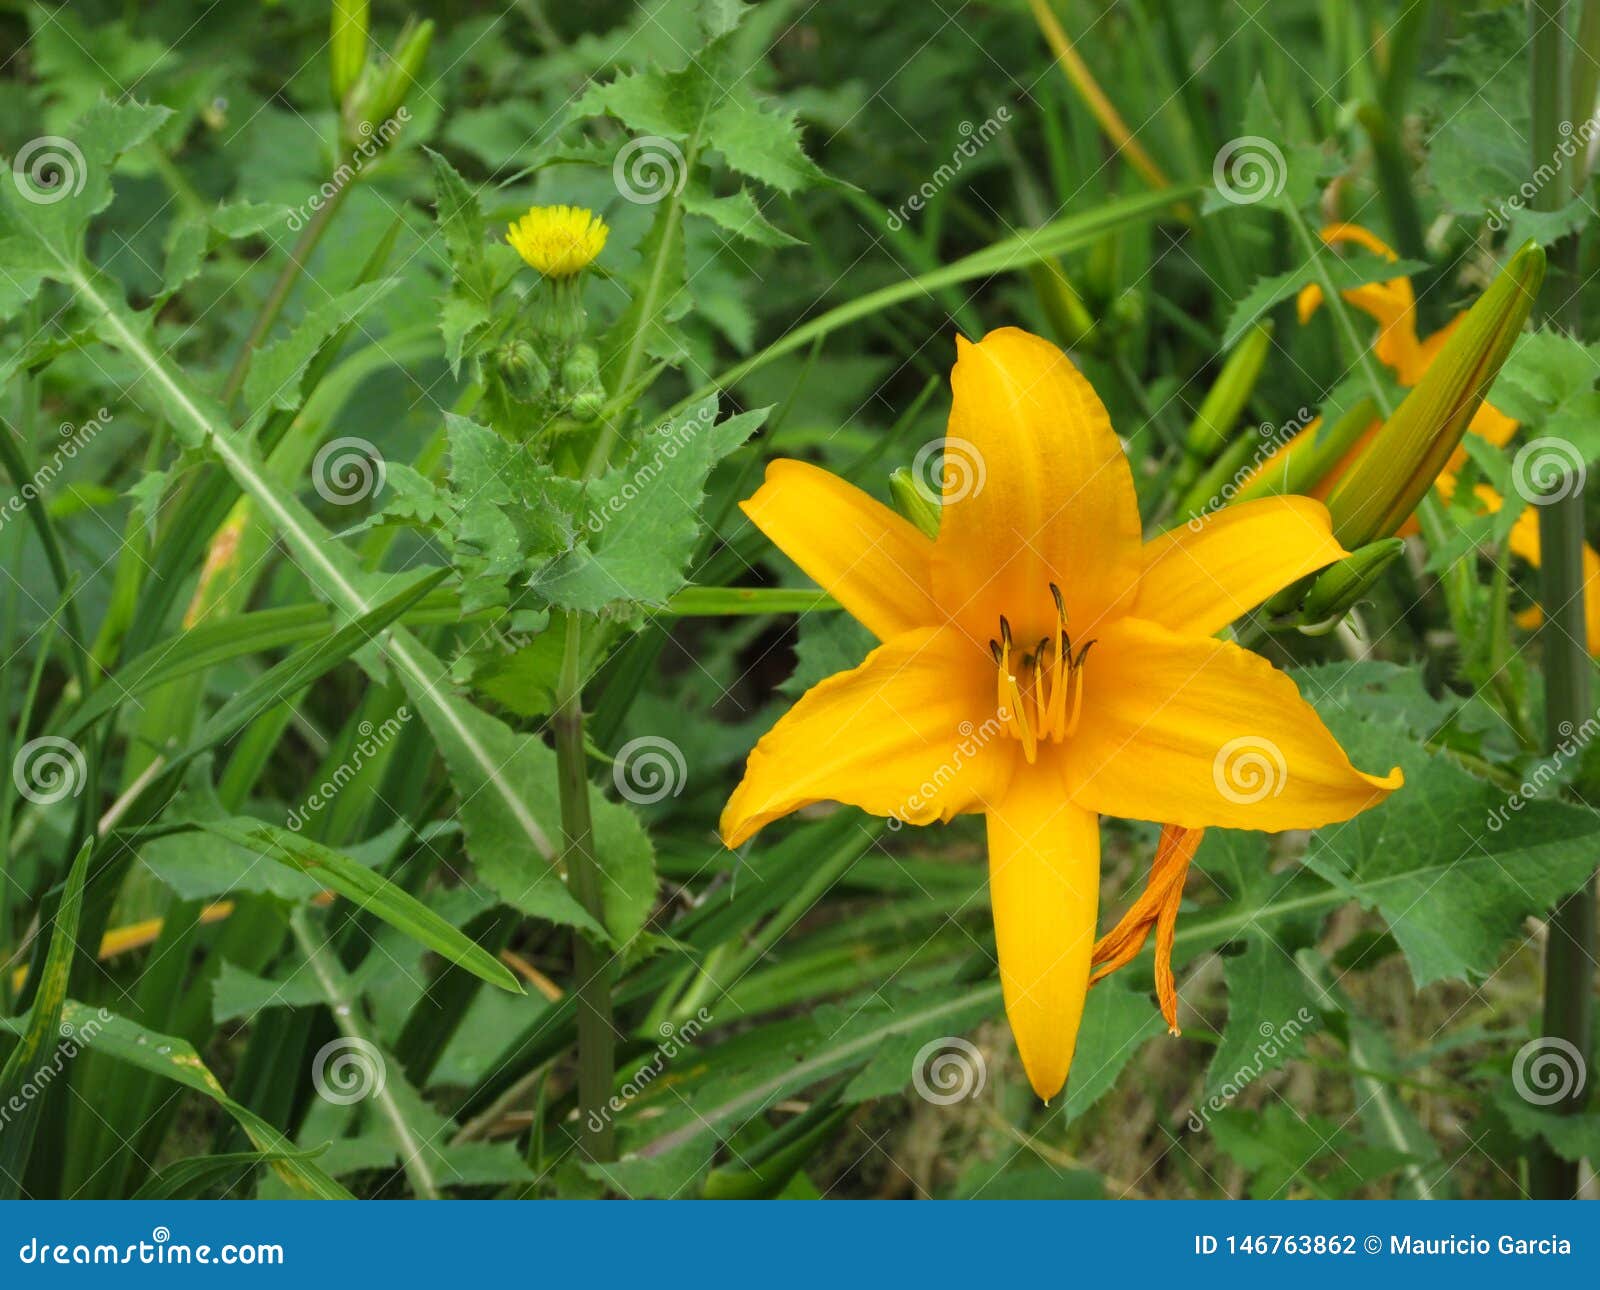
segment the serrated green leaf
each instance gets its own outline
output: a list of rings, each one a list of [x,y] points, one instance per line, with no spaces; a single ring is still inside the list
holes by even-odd
[[[245,404],[253,415],[268,409],[295,410],[302,401],[302,381],[308,366],[326,341],[353,320],[359,318],[396,285],[396,279],[380,279],[354,288],[324,301],[311,309],[286,337],[261,348],[253,358],[244,387]]]
[[[1308,263],[1278,274],[1258,279],[1234,307],[1224,332],[1221,346],[1224,351],[1232,349],[1246,333],[1270,311],[1297,293],[1302,287],[1319,280],[1316,268]],[[1324,265],[1336,287],[1341,291],[1369,283],[1386,281],[1427,268],[1422,262],[1404,260],[1393,262],[1364,250],[1346,257],[1325,256]]]
[[[699,507],[711,468],[755,432],[766,416],[765,410],[746,412],[716,423],[717,400],[708,399],[692,410],[644,435],[630,460],[609,470],[587,489],[584,545],[539,571],[530,586],[553,605],[591,613],[619,601],[662,606],[683,584],[683,571],[699,538]]]
[[[1324,707],[1321,714],[1356,765],[1386,766],[1399,762],[1407,783],[1380,806],[1314,835],[1304,863],[1345,895],[1381,912],[1399,943],[1419,987],[1441,979],[1480,979],[1492,970],[1526,918],[1542,916],[1592,875],[1600,858],[1595,843],[1600,813],[1554,801],[1523,801],[1416,746],[1400,726]]]

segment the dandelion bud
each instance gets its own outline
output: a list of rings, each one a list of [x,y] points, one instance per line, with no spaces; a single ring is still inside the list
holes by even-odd
[[[545,362],[528,340],[516,339],[502,346],[497,355],[498,371],[510,396],[520,402],[533,403],[543,397],[550,385],[550,372]]]
[[[402,30],[397,47],[392,57],[377,78],[367,107],[366,123],[371,126],[380,126],[394,116],[407,99],[423,68],[434,32],[434,24],[431,19],[418,24],[411,18]]]

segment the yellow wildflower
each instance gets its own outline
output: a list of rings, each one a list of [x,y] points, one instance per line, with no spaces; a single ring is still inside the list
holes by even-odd
[[[588,209],[566,205],[534,206],[521,218],[508,226],[506,240],[529,265],[548,278],[568,278],[578,273],[592,262],[604,247],[609,231],[608,226]]]

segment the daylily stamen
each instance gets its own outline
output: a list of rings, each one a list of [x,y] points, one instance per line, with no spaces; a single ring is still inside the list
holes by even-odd
[[[1040,742],[1060,742],[1076,729],[1082,705],[1084,660],[1095,641],[1086,642],[1074,655],[1071,639],[1066,630],[1066,608],[1058,585],[1049,584],[1058,611],[1054,637],[1041,637],[1034,652],[1021,657],[1020,677],[1011,668],[1013,641],[1008,617],[1000,616],[1000,640],[988,642],[998,671],[997,684],[999,714],[1011,736],[1022,743],[1026,762],[1034,763]]]

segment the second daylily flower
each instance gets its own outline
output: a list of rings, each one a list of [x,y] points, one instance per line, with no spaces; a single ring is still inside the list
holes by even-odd
[[[1201,829],[1212,826],[1278,831],[1340,822],[1380,802],[1402,779],[1359,772],[1286,674],[1215,633],[1286,585],[1344,556],[1320,501],[1281,496],[1234,507],[1144,543],[1129,465],[1098,396],[1063,353],[1041,338],[1007,327],[974,344],[959,339],[947,446],[976,456],[972,474],[949,473],[937,540],[831,473],[795,460],[776,460],[744,510],[754,523],[882,642],[861,665],[814,686],[757,745],[721,820],[725,843],[737,847],[769,822],[816,801],[838,801],[917,825],[980,811],[987,819],[991,897],[1006,1010],[1032,1087],[1047,1100],[1063,1087],[1095,963],[1106,972],[1131,957],[1153,925],[1157,932],[1157,983],[1168,1011],[1172,930],[1184,873]],[[1167,826],[1145,896],[1097,947],[1101,814],[1155,821]]]

